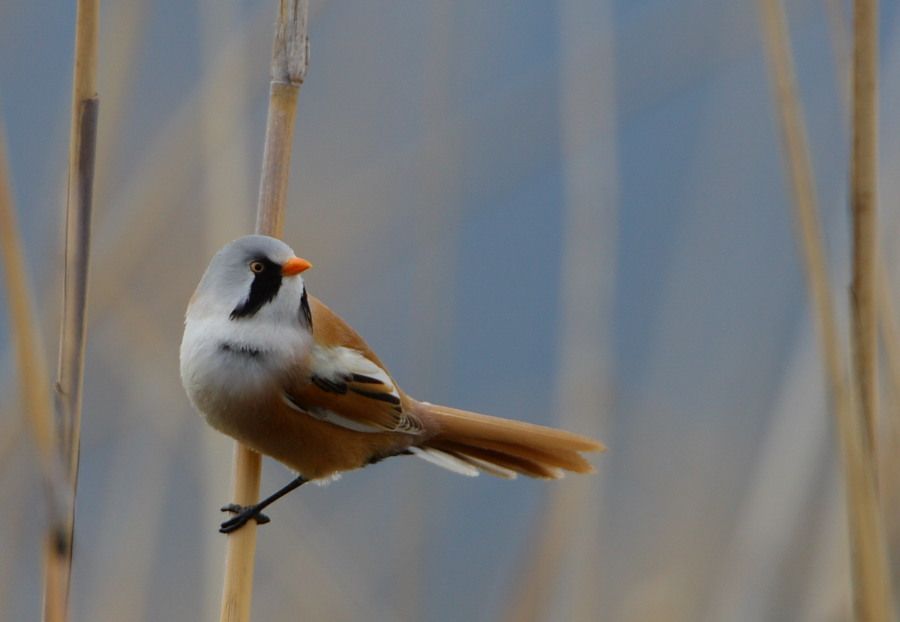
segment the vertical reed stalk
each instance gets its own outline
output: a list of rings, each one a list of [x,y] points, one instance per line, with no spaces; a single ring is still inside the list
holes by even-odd
[[[64,474],[56,444],[49,378],[43,353],[33,298],[27,283],[27,272],[21,240],[19,236],[7,163],[3,131],[0,127],[0,251],[5,269],[13,341],[16,347],[22,403],[36,441],[48,504],[48,517],[43,554],[44,558],[43,617],[44,622],[63,622],[66,618],[66,564],[68,544],[65,518],[71,505]]]
[[[257,210],[256,232],[278,237],[282,235],[284,211],[289,178],[291,150],[297,97],[308,67],[308,39],[307,32],[308,0],[280,0],[273,47],[268,117]],[[224,622],[247,622],[250,618],[254,558],[256,539],[256,523],[250,520],[244,527],[229,535],[225,562],[226,566],[220,620]],[[258,502],[261,471],[261,456],[238,442],[235,448],[233,494],[235,503],[244,506]]]
[[[273,49],[271,68],[270,97],[262,169],[258,199],[256,232],[280,237],[283,227],[283,218],[289,178],[291,153],[297,97],[308,67],[308,37],[307,32],[308,0],[280,0]]]
[[[873,456],[867,441],[865,420],[854,413],[852,388],[841,351],[839,331],[833,308],[812,169],[802,110],[798,97],[785,13],[780,0],[760,0],[761,18],[767,55],[778,110],[783,144],[792,188],[795,215],[812,299],[817,329],[822,348],[843,457],[856,620],[887,622],[893,619],[889,579],[878,503]]]
[[[86,313],[93,183],[96,148],[98,102],[97,93],[97,70],[99,11],[99,0],[77,0],[75,47],[66,219],[64,285],[56,390],[56,416],[63,462],[65,466],[73,501],[77,492],[78,463],[79,457],[84,357],[86,338]],[[67,599],[71,572],[74,502],[68,509],[66,520],[66,545],[63,581]]]
[[[873,456],[877,455],[877,326],[876,267],[878,242],[877,219],[877,58],[878,51],[877,30],[878,0],[854,0],[853,85],[851,176],[851,206],[853,218],[853,271],[852,298],[854,369],[862,414],[866,423],[867,440]]]
[[[887,550],[892,550],[893,542],[897,537],[900,524],[895,513],[883,511],[892,507],[900,492],[900,478],[896,476],[900,462],[900,408],[900,334],[895,317],[892,291],[893,287],[887,269],[887,263],[883,253],[879,258],[877,283],[878,315],[881,338],[880,344],[884,348],[888,382],[892,403],[882,418],[881,437],[876,444],[880,448],[873,460],[878,466],[876,478],[884,522]],[[839,0],[827,0],[831,39],[840,89],[842,103],[849,119],[852,86],[851,81],[852,50],[850,44],[850,30],[845,18],[843,2]],[[888,447],[881,447],[885,441]]]
[[[853,277],[851,293],[851,309],[853,321],[854,370],[865,433],[862,440],[863,464],[872,483],[874,514],[879,512],[877,493],[878,454],[877,447],[878,423],[877,275],[878,255],[877,202],[877,111],[878,31],[878,0],[854,0],[851,174],[851,207],[853,219]],[[891,612],[890,579],[887,568],[862,568],[867,574],[856,578],[863,584],[857,587],[854,603],[857,615],[862,619],[895,619]],[[883,536],[877,544],[884,555]],[[872,592],[867,600],[864,589]]]

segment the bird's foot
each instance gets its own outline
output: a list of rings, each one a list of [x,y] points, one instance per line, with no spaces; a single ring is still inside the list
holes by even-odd
[[[258,525],[269,523],[271,519],[266,515],[261,512],[261,508],[256,505],[246,506],[242,506],[235,504],[229,504],[222,507],[220,511],[234,513],[234,517],[222,523],[219,529],[220,533],[231,533],[241,528],[251,519],[255,520]]]

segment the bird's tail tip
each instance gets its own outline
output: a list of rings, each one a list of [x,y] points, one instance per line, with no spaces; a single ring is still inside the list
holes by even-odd
[[[542,479],[561,479],[567,471],[584,474],[596,473],[596,468],[582,456],[582,452],[605,452],[607,447],[598,440],[566,431],[524,422],[505,419],[422,402],[419,407],[424,417],[436,427],[437,433],[424,444],[422,448],[433,454],[437,453],[452,460],[456,471],[472,475],[472,470],[510,479],[519,474]],[[430,460],[448,468],[441,460]]]

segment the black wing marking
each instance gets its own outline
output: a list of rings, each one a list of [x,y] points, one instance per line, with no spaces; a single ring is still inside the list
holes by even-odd
[[[306,289],[304,288],[301,298],[300,304],[299,317],[300,323],[311,332],[313,328],[312,315],[308,300]]]

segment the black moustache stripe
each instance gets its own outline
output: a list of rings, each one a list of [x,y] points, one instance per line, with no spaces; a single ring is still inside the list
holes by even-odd
[[[247,298],[236,307],[230,314],[230,319],[234,320],[253,317],[263,306],[273,300],[278,293],[282,284],[282,277],[280,266],[264,258],[257,259],[266,267],[260,272],[255,273]]]

